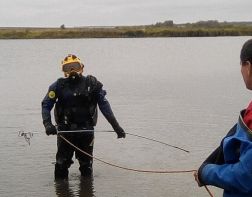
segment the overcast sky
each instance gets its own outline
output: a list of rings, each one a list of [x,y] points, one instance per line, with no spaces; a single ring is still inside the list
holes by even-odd
[[[153,24],[167,20],[172,20],[176,23],[195,22],[202,20],[235,21],[252,21],[252,0],[70,0],[0,0],[0,27],[7,27],[25,26],[30,27],[58,27],[63,24],[67,27],[84,26],[103,26],[126,25],[142,25]]]

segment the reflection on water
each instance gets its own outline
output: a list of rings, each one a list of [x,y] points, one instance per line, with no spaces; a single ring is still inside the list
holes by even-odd
[[[95,197],[94,193],[95,191],[94,192],[93,180],[93,176],[89,177],[82,177],[80,178],[79,191],[79,196],[83,196],[84,197],[84,196],[89,197]]]
[[[55,180],[54,184],[55,188],[55,192],[57,197],[74,197],[78,196],[83,197],[95,197],[94,192],[93,180],[93,176],[89,176],[91,177],[80,177],[78,188],[76,188],[76,182],[72,183],[71,182],[71,181],[67,179],[61,180]]]
[[[73,191],[70,187],[69,185],[69,181],[66,179],[62,179],[64,180],[55,180],[55,192],[58,197],[63,197],[67,196],[71,197],[74,196],[74,192]]]

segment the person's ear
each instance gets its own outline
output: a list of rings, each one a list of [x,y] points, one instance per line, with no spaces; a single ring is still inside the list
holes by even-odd
[[[246,63],[245,63],[247,67],[249,77],[250,76],[252,76],[252,65],[250,61],[246,61]]]

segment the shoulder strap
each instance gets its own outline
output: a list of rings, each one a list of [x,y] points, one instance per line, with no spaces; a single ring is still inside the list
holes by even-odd
[[[99,92],[103,86],[103,84],[97,80],[94,76],[90,75],[89,74],[86,78],[86,79],[87,84],[88,92],[92,93]]]

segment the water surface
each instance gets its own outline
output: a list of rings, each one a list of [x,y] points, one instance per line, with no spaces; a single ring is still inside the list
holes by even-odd
[[[36,196],[40,197],[49,196],[85,196],[108,197],[115,196],[122,197],[131,196],[142,197],[165,196],[179,197],[188,196],[209,196],[203,188],[198,188],[191,173],[183,174],[152,174],[129,172],[102,164],[98,161],[94,161],[94,176],[90,179],[82,179],[79,173],[77,160],[70,169],[69,181],[54,182],[53,176],[56,147],[56,136],[46,136],[42,125],[40,105],[49,85],[64,74],[60,71],[60,61],[69,53],[74,53],[82,59],[85,65],[85,74],[95,75],[103,84],[108,93],[107,97],[119,122],[126,132],[134,133],[166,142],[190,150],[190,154],[159,144],[130,136],[125,139],[116,140],[116,135],[111,133],[96,133],[94,155],[105,160],[122,166],[140,169],[163,170],[180,170],[197,169],[200,164],[219,143],[221,139],[238,119],[239,111],[247,106],[251,97],[249,92],[245,89],[240,72],[239,59],[239,54],[241,46],[248,37],[220,37],[216,38],[157,38],[135,39],[78,39],[60,40],[0,40],[0,87],[1,107],[0,118],[0,144],[1,162],[0,178],[0,196]],[[20,129],[27,131],[38,131],[31,140],[30,146],[17,134]],[[111,128],[100,113],[97,130],[110,130]],[[222,190],[210,187],[211,191],[217,196],[221,196]]]

